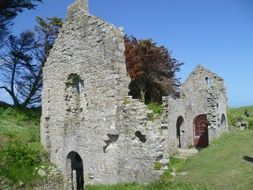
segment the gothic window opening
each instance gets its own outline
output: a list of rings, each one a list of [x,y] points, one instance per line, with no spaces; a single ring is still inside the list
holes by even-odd
[[[79,77],[76,82],[76,85],[77,91],[79,95],[83,93],[84,89],[84,84],[83,79],[82,81]]]
[[[208,89],[212,88],[211,87],[211,79],[208,77],[205,78]]]
[[[66,88],[67,89],[71,89],[73,93],[77,92],[78,95],[79,93],[79,95],[83,93],[84,89],[84,82],[80,77],[78,74],[70,74],[67,81]]]
[[[67,107],[67,111],[73,113],[79,113],[81,109],[82,102],[80,102],[85,100],[81,97],[83,97],[84,89],[84,82],[80,77],[78,74],[70,74],[68,78],[66,83],[65,96],[66,103]]]

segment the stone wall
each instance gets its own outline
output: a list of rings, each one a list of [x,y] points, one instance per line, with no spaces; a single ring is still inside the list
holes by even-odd
[[[86,4],[81,1],[77,1],[69,7],[68,18],[61,31],[44,68],[44,87],[42,95],[42,113],[41,136],[42,142],[49,152],[52,161],[64,175],[65,186],[67,190],[71,185],[71,179],[73,167],[72,160],[68,162],[69,155],[73,153],[81,158],[82,171],[85,184],[109,184],[121,182],[135,182],[145,183],[158,179],[161,172],[154,169],[155,162],[160,162],[163,168],[166,164],[166,160],[163,156],[163,139],[160,135],[160,126],[148,121],[146,106],[137,100],[128,105],[123,103],[127,99],[129,79],[126,72],[124,50],[124,35],[121,29],[115,27],[88,13]],[[131,97],[128,101],[132,102]],[[141,137],[145,137],[145,141]]]
[[[8,180],[5,178],[1,176],[0,177],[0,184],[1,190],[11,190],[11,186],[9,180]]]
[[[170,96],[168,97],[164,97],[164,105],[168,115],[167,116],[166,118],[167,130],[164,130],[164,133],[166,133],[166,151],[168,155],[169,156],[170,156],[175,153],[176,153],[179,147],[180,142],[181,148],[187,148],[192,145],[192,128],[188,125],[189,121],[190,123],[191,117],[189,117],[189,107],[186,107],[185,103],[185,99],[180,99]],[[177,136],[177,123],[180,118],[183,118],[183,120],[180,127],[180,133],[181,137],[180,141],[179,143],[179,138]]]
[[[62,190],[64,189],[64,185],[63,178],[61,174],[57,174],[59,175],[51,176],[50,177],[43,180],[39,183],[35,185],[32,189],[35,190]]]
[[[228,131],[227,118],[227,98],[226,91],[223,79],[214,73],[200,65],[199,64],[189,76],[185,83],[183,84],[182,88],[182,92],[184,95],[188,105],[191,105],[192,108],[190,113],[192,113],[192,118],[198,115],[203,113],[207,115],[208,123],[209,139],[210,143],[213,139],[218,137],[223,132]],[[223,114],[225,118],[225,123],[221,123]]]
[[[14,190],[12,189],[19,190],[25,190],[29,189],[38,190],[63,190],[64,188],[64,184],[62,175],[59,172],[58,174],[48,177],[37,183],[33,185],[31,186],[33,187],[25,187],[23,183],[21,182],[17,182],[16,184],[12,185],[12,183],[7,179],[3,177],[0,177],[0,189],[3,190]]]
[[[226,112],[227,108],[227,101],[226,92],[223,79],[214,73],[203,67],[199,65],[194,70],[189,76],[186,81],[182,84],[180,92],[180,97],[175,97],[171,96],[167,97],[164,97],[164,105],[167,109],[167,113],[166,122],[168,126],[168,131],[166,137],[167,146],[166,149],[170,154],[176,152],[179,145],[179,140],[177,137],[177,123],[181,117],[183,121],[180,127],[180,134],[181,138],[180,147],[185,149],[194,145],[194,131],[193,122],[195,117],[199,115],[203,114],[207,116],[208,124],[208,137],[210,142],[215,138],[219,137],[222,132],[228,131],[227,118]]]
[[[118,160],[120,166],[119,181],[121,182],[138,181],[136,182],[146,183],[159,179],[159,177],[162,173],[163,169],[167,168],[168,161],[166,155],[164,155],[165,149],[165,138],[162,133],[161,124],[161,120],[162,116],[153,116],[153,112],[147,109],[146,105],[138,100],[134,100],[130,97],[126,97],[123,102],[121,106],[118,107],[117,130],[119,133],[120,138],[117,144],[120,153],[119,158],[115,158]],[[154,167],[156,163],[160,163],[161,167],[159,170],[155,170]]]

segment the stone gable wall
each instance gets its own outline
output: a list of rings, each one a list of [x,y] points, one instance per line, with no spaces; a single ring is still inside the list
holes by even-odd
[[[128,87],[129,81],[125,66],[123,32],[119,29],[93,16],[89,15],[83,5],[76,3],[69,7],[68,19],[64,25],[52,50],[44,68],[44,86],[42,98],[43,109],[42,114],[41,134],[42,142],[48,150],[50,154],[51,160],[63,174],[67,189],[70,180],[69,171],[67,171],[67,157],[70,152],[74,151],[78,153],[82,159],[83,163],[83,171],[85,184],[113,183],[137,181],[141,183],[145,183],[157,179],[162,172],[154,170],[154,162],[161,162],[164,168],[166,162],[163,156],[163,138],[159,136],[159,124],[157,130],[155,124],[147,121],[146,113],[147,109],[145,105],[138,101],[130,107],[124,105],[123,101],[128,94]],[[146,141],[142,143],[138,136],[146,136]],[[81,90],[76,89],[78,81],[82,85]],[[137,117],[137,112],[141,115]]]
[[[226,112],[227,108],[227,99],[226,92],[223,79],[212,72],[208,70],[202,66],[197,66],[184,83],[182,84],[180,92],[180,98],[176,98],[171,96],[164,98],[164,104],[167,110],[168,117],[166,117],[168,128],[168,132],[166,137],[167,145],[166,149],[169,153],[173,153],[177,151],[178,147],[178,142],[176,128],[177,120],[181,115],[185,121],[181,127],[181,148],[188,148],[193,146],[194,131],[193,125],[193,121],[195,117],[201,114],[206,114],[207,116],[208,124],[209,142],[216,138],[220,136],[221,133],[228,131],[227,118]],[[224,115],[225,120],[222,125],[222,115]],[[208,85],[207,79],[210,80]]]

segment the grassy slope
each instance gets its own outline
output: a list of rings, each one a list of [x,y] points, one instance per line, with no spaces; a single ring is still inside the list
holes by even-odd
[[[248,190],[253,189],[253,162],[246,161],[244,158],[246,156],[253,158],[253,131],[246,131],[244,132],[235,132],[228,134],[224,135],[206,149],[201,151],[198,155],[189,159],[186,163],[182,171],[187,172],[187,175],[182,177],[178,177],[177,180],[183,181],[196,187],[200,186],[199,190],[205,187],[207,189],[218,189],[222,190],[227,189],[243,189]]]
[[[39,131],[40,111],[36,110],[22,110],[10,107],[4,106],[0,106],[0,176],[4,176],[10,180],[14,183],[21,181],[25,183],[25,184],[29,184],[39,178],[38,174],[35,170],[35,168],[47,163],[47,154],[43,149],[40,143]]]
[[[251,129],[253,129],[253,106],[244,106],[246,107],[233,108],[229,108],[228,111],[228,118],[230,122],[230,123],[234,125],[236,121],[240,120],[244,120],[248,121]],[[247,110],[249,114],[249,117],[244,116],[245,110]]]
[[[233,108],[229,108],[237,115],[244,115],[245,110],[247,110],[250,116],[253,117],[253,106],[244,106],[246,107]]]

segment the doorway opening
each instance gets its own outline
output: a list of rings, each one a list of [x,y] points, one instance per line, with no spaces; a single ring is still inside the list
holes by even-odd
[[[208,122],[206,114],[200,114],[194,118],[193,124],[194,132],[194,144],[196,147],[203,148],[207,147],[209,143],[208,130]]]
[[[67,156],[67,166],[68,174],[71,179],[71,182],[72,190],[84,190],[84,186],[83,171],[83,163],[82,159],[78,153],[73,151],[71,151]]]
[[[178,142],[178,148],[181,148],[182,146],[182,127],[184,123],[184,120],[182,116],[179,116],[176,123],[176,135]]]
[[[220,126],[223,128],[225,128],[227,124],[226,118],[225,114],[222,114],[221,118],[221,122]]]

